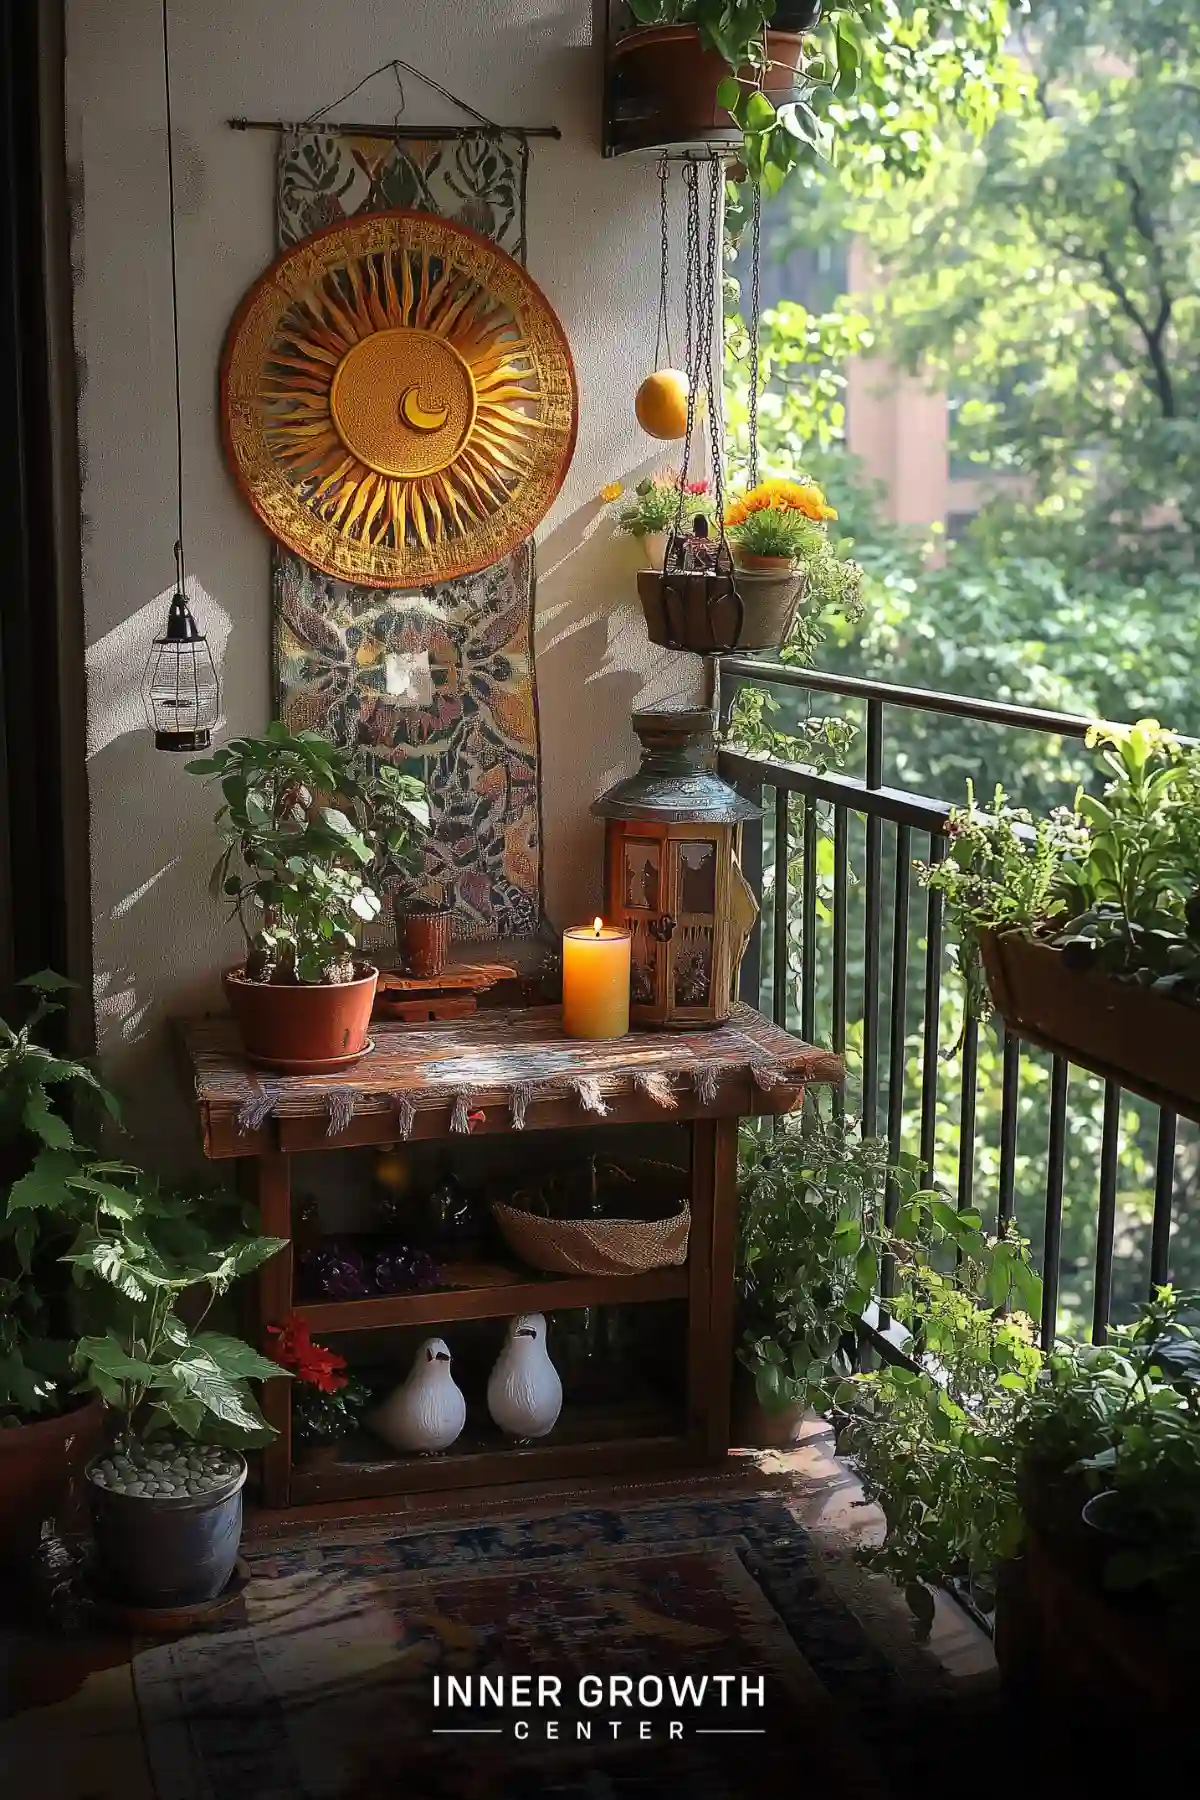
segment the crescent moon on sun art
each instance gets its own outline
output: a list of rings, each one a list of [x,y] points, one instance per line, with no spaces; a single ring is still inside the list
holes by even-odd
[[[226,451],[240,489],[271,534],[334,578],[369,586],[410,587],[469,573],[498,561],[532,533],[561,486],[574,450],[577,413],[576,381],[566,337],[549,304],[522,267],[488,239],[433,215],[392,210],[329,226],[285,252],[247,294],[229,328],[222,359],[221,412]]]

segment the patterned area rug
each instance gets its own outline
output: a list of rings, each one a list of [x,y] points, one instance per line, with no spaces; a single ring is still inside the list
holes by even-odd
[[[273,557],[275,687],[278,714],[292,730],[318,729],[341,743],[359,743],[427,780],[433,830],[421,890],[431,900],[455,899],[458,935],[509,938],[534,935],[542,912],[538,729],[532,639],[534,595],[533,545],[527,542],[493,568],[422,590],[398,591],[339,583],[278,544]],[[277,177],[277,224],[281,250],[325,226],[362,213],[400,207],[437,213],[491,237],[518,260],[524,261],[527,143],[502,133],[424,141],[341,137],[316,129],[282,136]]]
[[[253,1577],[243,1617],[207,1634],[139,1651],[132,1672],[154,1794],[161,1800],[370,1800],[387,1795],[580,1800],[731,1800],[804,1791],[884,1796],[869,1745],[886,1739],[904,1702],[907,1682],[827,1579],[820,1552],[797,1525],[790,1501],[774,1497],[677,1501],[394,1535],[380,1528],[317,1532],[277,1547],[248,1547]],[[513,1705],[512,1677],[529,1676],[531,1705]]]

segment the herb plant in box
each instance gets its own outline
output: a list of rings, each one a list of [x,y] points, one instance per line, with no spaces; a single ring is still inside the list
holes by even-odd
[[[186,1606],[220,1596],[233,1572],[241,1535],[242,1491],[248,1469],[242,1450],[274,1436],[253,1399],[250,1383],[281,1375],[280,1367],[237,1338],[203,1326],[213,1302],[284,1246],[280,1239],[210,1232],[202,1217],[214,1204],[159,1190],[144,1177],[121,1190],[125,1200],[83,1222],[67,1257],[97,1327],[76,1345],[72,1364],[80,1386],[99,1394],[115,1430],[112,1448],[92,1459],[86,1470],[100,1580],[115,1599],[144,1607]]]
[[[247,941],[246,963],[226,976],[225,988],[250,1057],[271,1066],[312,1071],[355,1060],[365,1052],[378,971],[357,953],[360,929],[379,915],[382,903],[376,884],[407,863],[423,830],[420,783],[384,764],[376,771],[360,753],[345,751],[314,732],[291,733],[275,721],[261,738],[240,738],[188,767],[193,773],[219,778],[223,801],[216,818],[224,844],[212,877],[213,892],[230,900]]]
[[[1185,747],[1151,720],[1128,727],[1095,725],[1087,737],[1109,779],[1100,794],[1080,794],[1075,805],[1040,819],[1008,806],[1000,790],[986,811],[973,801],[950,819],[948,856],[924,874],[925,884],[944,893],[971,1009],[982,1017],[993,1005],[1011,1028],[1172,1109],[1200,1117],[1200,751]]]
[[[336,1461],[346,1436],[354,1429],[370,1397],[367,1387],[348,1372],[345,1358],[312,1341],[310,1329],[302,1317],[292,1316],[282,1326],[270,1327],[276,1361],[294,1377],[291,1398],[292,1441],[300,1460],[313,1467]]]

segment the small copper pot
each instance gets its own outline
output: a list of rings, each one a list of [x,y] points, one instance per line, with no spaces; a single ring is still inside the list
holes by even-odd
[[[397,900],[394,907],[398,950],[405,973],[421,979],[430,979],[441,973],[449,957],[453,909],[447,906],[425,906]]]

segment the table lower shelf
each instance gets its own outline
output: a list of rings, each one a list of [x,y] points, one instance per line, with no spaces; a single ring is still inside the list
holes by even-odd
[[[543,1441],[524,1445],[504,1436],[488,1421],[469,1421],[466,1430],[450,1451],[432,1456],[389,1454],[379,1441],[366,1435],[348,1445],[342,1460],[322,1466],[293,1465],[290,1487],[291,1504],[549,1480],[565,1476],[614,1474],[701,1465],[707,1459],[700,1438],[686,1434],[682,1406],[647,1395],[630,1402],[566,1405],[551,1435]]]
[[[530,1271],[492,1267],[486,1284],[416,1293],[340,1301],[328,1300],[300,1300],[295,1309],[308,1323],[314,1333],[344,1332],[406,1326],[446,1324],[461,1320],[506,1318],[524,1313],[646,1303],[687,1298],[690,1273],[685,1265],[629,1275],[538,1275]]]

